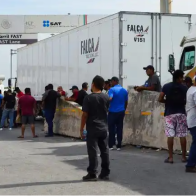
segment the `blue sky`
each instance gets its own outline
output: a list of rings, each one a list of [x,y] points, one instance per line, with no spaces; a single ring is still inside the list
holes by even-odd
[[[102,15],[100,14],[109,15],[121,11],[131,11],[154,12],[159,12],[160,9],[159,4],[160,0],[0,0],[0,15],[38,15],[42,14],[45,15],[49,14],[54,15],[63,14],[67,15],[67,13],[76,14],[76,15],[83,14],[89,14],[87,15],[93,14]],[[10,58],[9,54],[11,49],[15,49],[19,46],[14,45],[12,46],[1,45],[0,50],[0,56],[1,62],[0,67],[1,67],[0,71],[0,75],[3,74],[6,76],[6,80],[9,76],[10,70],[9,71],[10,63]],[[173,10],[172,8],[173,13],[183,13],[196,14],[196,0],[173,0]],[[16,72],[16,55],[13,59],[14,68],[13,69],[13,76]],[[50,35],[43,35],[43,34],[38,36],[42,38],[42,39]],[[7,81],[5,83],[7,86]]]

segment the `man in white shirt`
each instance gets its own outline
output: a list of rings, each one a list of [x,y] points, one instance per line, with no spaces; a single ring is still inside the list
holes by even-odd
[[[187,117],[187,121],[188,127],[192,136],[192,141],[191,148],[190,148],[188,161],[186,167],[186,172],[196,173],[196,81],[194,83],[193,87],[192,85],[187,92],[187,100],[186,107]],[[196,80],[196,77],[195,79],[193,80]]]

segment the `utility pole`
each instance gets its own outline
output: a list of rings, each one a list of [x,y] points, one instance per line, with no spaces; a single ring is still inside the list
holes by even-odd
[[[174,0],[160,0],[160,12],[163,13],[172,13],[172,1]]]

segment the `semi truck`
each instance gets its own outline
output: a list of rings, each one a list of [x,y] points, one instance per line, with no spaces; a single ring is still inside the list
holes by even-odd
[[[195,24],[193,24],[192,29],[189,35],[188,36],[184,36],[180,44],[181,48],[182,46],[182,51],[181,56],[179,60],[179,63],[176,67],[175,64],[173,63],[174,61],[173,59],[176,57],[171,57],[171,60],[169,65],[169,69],[171,70],[175,70],[176,68],[182,70],[185,74],[185,76],[191,77],[193,81],[194,80],[196,75],[195,57],[196,39],[196,28]]]
[[[174,69],[174,63],[176,59],[181,59],[181,49],[180,42],[184,36],[189,34],[191,27],[191,15],[187,14],[170,14],[154,13],[132,12],[121,12],[112,15],[52,37],[19,49],[17,52],[17,85],[22,89],[30,87],[34,96],[40,97],[44,91],[44,87],[51,82],[56,89],[60,84],[67,92],[74,84],[80,88],[83,82],[88,82],[90,85],[94,76],[101,75],[105,80],[109,79],[113,76],[119,77],[121,85],[126,88],[130,85],[142,85],[147,78],[146,74],[143,68],[149,65],[153,65],[155,69],[160,75],[160,79],[162,84],[171,79],[171,75],[168,71]],[[185,58],[188,64],[191,53],[188,51],[194,49],[191,47],[184,51]],[[190,66],[181,67],[183,70]],[[188,44],[191,42],[186,42],[186,46]]]

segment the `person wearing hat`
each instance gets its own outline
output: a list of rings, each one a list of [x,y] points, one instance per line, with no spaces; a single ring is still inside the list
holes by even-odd
[[[70,89],[72,92],[73,93],[71,97],[67,98],[66,96],[65,100],[67,101],[71,101],[76,102],[78,98],[79,90],[77,86],[72,86],[72,88]]]
[[[109,138],[109,146],[110,150],[113,150],[113,148],[115,145],[115,135],[117,132],[117,150],[120,150],[121,148],[123,136],[123,122],[128,102],[128,94],[127,90],[122,87],[119,83],[119,79],[117,77],[113,77],[111,80],[112,88],[111,87],[108,93],[110,102],[108,118]]]
[[[146,73],[149,77],[148,79],[143,86],[135,87],[135,90],[139,92],[140,92],[144,90],[151,91],[161,92],[161,85],[160,80],[156,73],[155,74],[154,67],[150,65],[149,66],[142,68],[147,71],[146,72]]]

